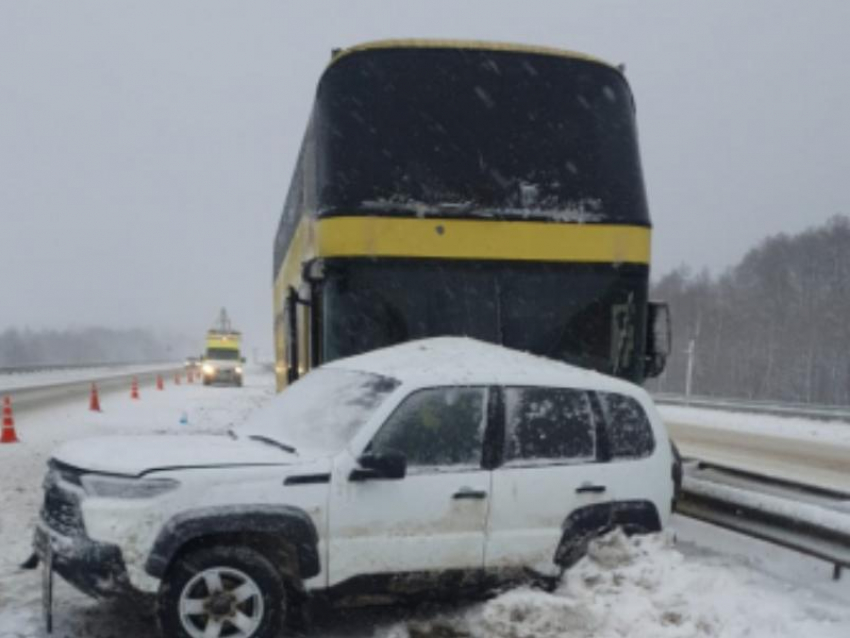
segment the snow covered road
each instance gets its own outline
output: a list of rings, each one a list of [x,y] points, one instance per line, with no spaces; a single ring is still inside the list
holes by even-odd
[[[670,638],[713,637],[846,638],[850,621],[850,578],[833,584],[828,565],[685,519],[674,519],[678,542],[670,534],[635,540],[612,535],[572,571],[554,594],[521,588],[509,591],[485,603],[415,610],[394,608],[327,613],[316,619],[316,636],[391,636],[395,637],[454,636],[538,637],[573,636],[601,638],[631,636]],[[30,411],[17,420],[20,444],[0,446],[0,638],[41,638],[44,634],[40,617],[39,572],[21,572],[16,565],[29,554],[31,533],[41,499],[40,485],[51,449],[62,441],[94,435],[140,433],[222,433],[240,422],[273,395],[271,375],[249,374],[245,388],[209,388],[196,385],[169,386],[163,393],[147,389],[138,403],[116,393],[99,414],[88,412],[85,405],[72,404]],[[56,635],[69,638],[152,638],[157,635],[152,618],[138,609],[92,601],[61,582],[57,588]],[[190,423],[179,424],[184,412]]]
[[[64,441],[92,436],[119,434],[180,433],[221,433],[241,422],[255,409],[267,401],[273,394],[273,379],[269,374],[247,376],[245,388],[207,387],[197,384],[167,385],[165,390],[157,391],[150,387],[142,388],[140,401],[132,401],[127,393],[112,395],[102,402],[103,413],[89,412],[84,401],[63,404],[25,412],[15,420],[20,444],[0,445],[0,638],[23,636],[41,636],[39,576],[37,572],[19,572],[16,566],[30,554],[32,532],[42,497],[41,484],[51,450]],[[113,636],[126,620],[126,612],[110,612],[61,583],[57,590],[57,626],[74,638]],[[147,619],[140,624],[130,624],[124,635],[128,638],[151,635]],[[184,413],[189,421],[185,426],[179,422]],[[91,621],[105,614],[107,620]]]
[[[850,493],[850,424],[839,422],[824,422],[797,418],[740,413],[675,406],[658,406],[671,434],[684,455],[719,465],[843,492]]]
[[[0,375],[0,396],[10,398],[16,412],[22,412],[57,404],[75,401],[82,405],[88,405],[91,384],[96,384],[101,397],[121,392],[128,393],[133,380],[137,381],[140,388],[154,386],[157,377],[161,376],[170,383],[176,373],[186,380],[185,371],[180,363],[170,364],[123,366],[95,368],[66,369],[62,370]]]

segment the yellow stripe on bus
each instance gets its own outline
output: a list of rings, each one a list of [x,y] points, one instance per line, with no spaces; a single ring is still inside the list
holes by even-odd
[[[207,338],[206,344],[208,348],[212,348],[229,349],[238,350],[240,345],[239,340],[232,338],[227,339],[217,338]]]
[[[650,264],[650,228],[632,226],[546,222],[426,219],[378,217],[337,217],[318,220],[316,231],[316,254],[320,257],[395,257],[572,262]]]
[[[508,52],[522,54],[543,55],[581,60],[602,65],[622,73],[616,66],[597,57],[580,52],[552,47],[489,41],[468,40],[420,39],[390,39],[367,42],[339,50],[331,59],[329,66],[349,55],[365,51],[388,49],[446,49]]]

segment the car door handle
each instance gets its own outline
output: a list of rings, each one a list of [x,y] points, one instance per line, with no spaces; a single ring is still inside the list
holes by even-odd
[[[456,500],[465,499],[481,500],[487,498],[487,492],[485,491],[474,490],[470,488],[462,488],[454,493],[452,498]]]
[[[606,491],[606,486],[602,485],[596,485],[588,483],[584,483],[574,490],[577,493],[602,493]]]

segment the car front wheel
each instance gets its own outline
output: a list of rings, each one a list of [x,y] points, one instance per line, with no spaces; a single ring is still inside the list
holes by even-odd
[[[186,638],[269,638],[280,635],[286,613],[286,590],[282,575],[264,555],[250,548],[217,546],[194,551],[178,559],[168,573],[161,586],[158,603],[159,621],[163,636]]]

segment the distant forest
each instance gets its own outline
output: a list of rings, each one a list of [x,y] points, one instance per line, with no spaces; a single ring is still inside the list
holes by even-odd
[[[673,334],[672,352],[664,375],[648,384],[650,390],[684,393],[689,341],[694,341],[692,394],[822,404],[850,405],[850,219],[839,215],[823,225],[792,236],[782,234],[768,238],[748,253],[736,267],[715,278],[704,272],[696,275],[684,266],[668,274],[653,285],[653,298],[668,301],[671,307]]]
[[[172,345],[171,340],[156,336],[152,332],[139,329],[121,330],[94,327],[89,328],[62,330],[23,330],[9,329],[0,333],[0,368],[60,364],[80,365],[85,364],[170,361],[181,358],[185,351]]]

